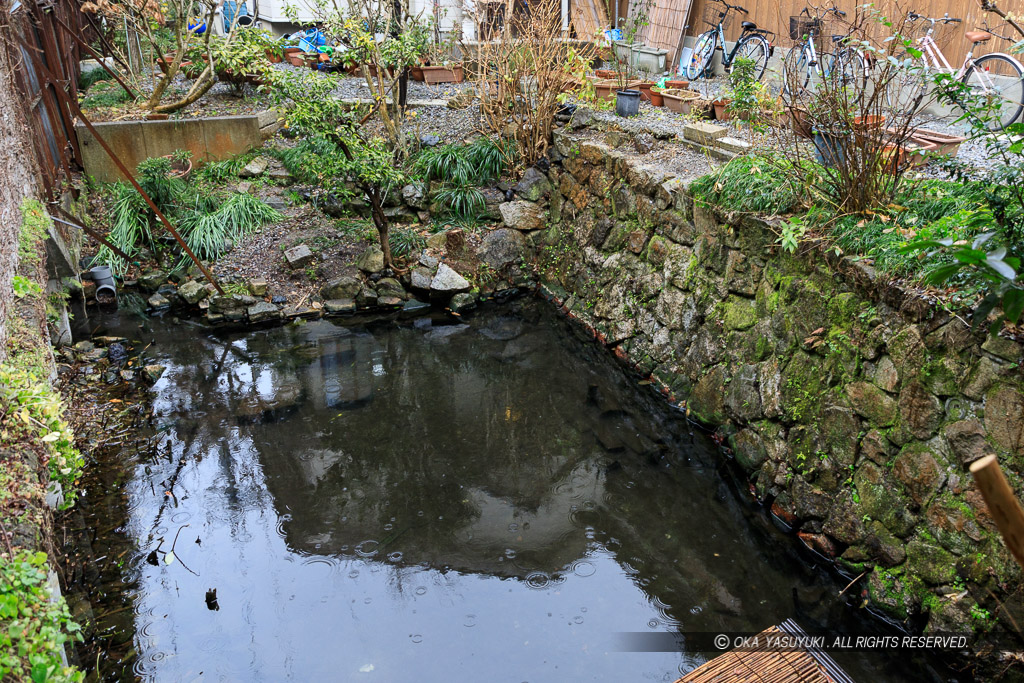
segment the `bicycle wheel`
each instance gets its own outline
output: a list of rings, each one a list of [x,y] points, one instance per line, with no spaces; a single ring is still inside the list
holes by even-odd
[[[686,68],[686,75],[688,80],[695,80],[705,75],[709,70],[711,59],[714,53],[716,40],[716,35],[714,31],[707,31],[699,36],[694,46],[693,54],[690,62]]]
[[[900,66],[895,66],[890,62],[886,62],[878,75],[879,81],[874,85],[884,89],[886,103],[893,115],[913,116],[924,101],[923,95],[926,91],[929,78],[929,70],[926,61],[915,59],[908,54],[900,59]]]
[[[733,56],[733,61],[738,58],[745,58],[749,59],[755,63],[755,79],[760,81],[765,71],[768,63],[770,47],[766,38],[759,34],[751,34],[743,38],[736,47]]]
[[[1019,62],[1006,55],[995,53],[978,57],[965,73],[961,81],[968,86],[976,103],[980,104],[983,111],[978,113],[989,130],[995,131],[1004,129],[1016,119],[1024,108],[1024,70]]]
[[[798,97],[806,90],[810,80],[810,61],[805,44],[790,49],[783,61],[783,94],[792,98]]]
[[[865,57],[860,51],[850,47],[842,47],[832,57],[828,72],[841,80],[843,86],[849,88],[858,96],[866,89],[868,71]]]

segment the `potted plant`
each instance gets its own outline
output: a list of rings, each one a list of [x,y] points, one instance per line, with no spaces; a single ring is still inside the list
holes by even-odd
[[[213,51],[212,56],[218,78],[231,83],[240,88],[244,83],[259,83],[261,74],[271,67],[267,55],[267,48],[275,41],[267,31],[253,27],[235,27],[233,41],[220,43]]]
[[[634,40],[641,29],[648,24],[648,14],[651,0],[641,0],[641,3],[634,7],[627,18],[623,20],[621,29],[623,40],[614,42],[613,49],[618,67],[616,78],[618,89],[616,93],[616,113],[623,117],[637,116],[642,92],[637,87],[643,82],[636,78],[637,64],[633,53]]]
[[[192,151],[178,149],[173,152],[173,153],[164,157],[170,161],[171,169],[169,175],[182,180],[187,180],[193,168],[191,160],[192,156]]]
[[[688,89],[689,85],[689,80],[677,79],[674,80],[670,79],[665,81],[664,87],[668,89]]]
[[[683,114],[690,114],[694,101],[699,99],[699,94],[693,91],[680,89],[666,89],[661,92],[665,107],[672,111]]]
[[[428,27],[429,31],[433,33],[435,39],[427,44],[427,50],[430,66],[422,66],[424,81],[428,84],[455,83],[461,83],[464,78],[462,62],[453,59],[453,54],[457,45],[459,36],[454,30],[443,36],[437,23],[432,21]]]
[[[651,86],[649,93],[651,106],[660,107],[664,106],[664,100],[662,94],[664,90],[656,86]]]

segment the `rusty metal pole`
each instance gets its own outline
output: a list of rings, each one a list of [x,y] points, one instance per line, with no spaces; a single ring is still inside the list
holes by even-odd
[[[128,86],[114,70],[107,65],[102,57],[78,35],[71,29],[54,13],[53,17],[63,30],[75,40],[79,46],[94,58],[100,66],[114,78],[130,97],[137,99],[138,95]]]
[[[93,125],[85,116],[76,102],[62,88],[53,87],[59,97],[63,99],[76,117],[80,119],[122,173],[140,194],[171,235],[214,287],[220,295],[225,295],[224,291],[210,272],[195,255],[169,221],[135,179],[131,173],[98,132]],[[28,45],[19,36],[19,41],[28,53],[35,64],[38,72],[46,76],[51,83],[56,83],[53,75],[41,62],[36,49]]]

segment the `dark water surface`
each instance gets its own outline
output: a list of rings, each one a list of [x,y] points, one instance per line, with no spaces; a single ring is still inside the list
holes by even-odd
[[[153,390],[157,455],[114,464],[124,472],[124,526],[100,534],[121,535],[132,545],[120,571],[133,603],[134,672],[148,680],[305,681],[671,681],[705,661],[702,653],[623,653],[620,632],[759,630],[794,616],[806,629],[865,629],[862,613],[841,604],[838,583],[797,556],[792,538],[778,532],[735,486],[717,446],[592,345],[585,344],[542,303],[529,300],[481,312],[461,323],[439,318],[369,323],[321,321],[244,333],[216,333],[195,324],[113,317],[90,324],[149,344],[147,359],[169,368]],[[870,653],[840,659],[862,681],[912,680],[892,662]]]

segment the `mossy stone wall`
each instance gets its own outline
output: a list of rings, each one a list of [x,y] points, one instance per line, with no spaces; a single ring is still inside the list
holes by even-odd
[[[778,249],[776,224],[758,218],[725,215],[693,199],[684,182],[606,145],[558,132],[554,141],[560,163],[552,167],[547,229],[533,233],[545,285],[572,316],[593,329],[598,338],[661,385],[664,394],[685,406],[687,413],[723,434],[738,464],[747,471],[754,493],[808,545],[854,576],[867,570],[871,605],[897,619],[924,616],[930,631],[984,630],[1019,608],[1013,599],[997,612],[988,592],[1005,597],[1020,581],[1020,570],[1005,548],[967,469],[971,461],[995,453],[1015,488],[1024,493],[1024,380],[1018,343],[976,335],[960,320],[910,290],[885,281],[868,266],[815,247],[793,256]]]

